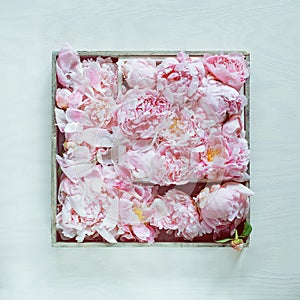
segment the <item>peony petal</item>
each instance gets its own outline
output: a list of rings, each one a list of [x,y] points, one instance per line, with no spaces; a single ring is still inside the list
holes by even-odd
[[[112,147],[113,145],[113,135],[108,132],[107,130],[99,128],[90,128],[83,131],[82,139],[87,143],[93,146],[98,147]]]
[[[112,230],[117,226],[119,219],[119,201],[117,198],[113,198],[112,200],[111,198],[111,205],[104,219],[103,218],[102,226],[108,229],[108,230]]]
[[[66,116],[64,110],[56,108],[55,109],[55,113],[56,123],[59,128],[60,131],[63,132],[64,132],[64,130],[68,122],[66,118]]]
[[[134,225],[132,226],[132,230],[137,237],[139,239],[145,241],[151,236],[151,232],[148,227],[143,224],[138,224],[140,225]]]
[[[231,182],[229,182],[224,184],[223,183],[223,187],[230,190],[234,190],[237,191],[243,195],[247,196],[251,196],[254,195],[254,192],[252,191],[244,185],[239,183]]]
[[[79,109],[75,109],[69,108],[66,112],[66,118],[68,122],[76,122],[81,125],[85,125],[92,126],[93,124],[90,119],[87,113],[86,112]]]
[[[105,239],[107,242],[112,243],[117,243],[117,241],[113,235],[106,229],[102,226],[96,226],[94,227],[101,237]]]

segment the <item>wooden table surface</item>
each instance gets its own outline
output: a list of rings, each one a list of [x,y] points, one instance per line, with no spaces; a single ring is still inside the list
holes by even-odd
[[[298,93],[300,82],[300,1],[278,0],[181,1],[137,0],[106,1],[102,0],[32,1],[0,1],[0,50],[1,98],[0,137],[1,144],[0,241],[0,300],[93,299],[181,299],[254,299],[287,300],[300,298],[300,236],[299,232],[300,188],[300,97]],[[249,50],[251,54],[251,111],[252,187],[256,194],[251,201],[251,220],[254,227],[250,247],[240,254],[228,248],[131,248],[71,249],[50,248],[50,206],[51,178],[50,173],[51,101],[51,51],[59,49],[66,40],[79,50],[227,50]]]

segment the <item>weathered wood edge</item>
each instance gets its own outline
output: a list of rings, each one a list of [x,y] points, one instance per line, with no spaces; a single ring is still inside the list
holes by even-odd
[[[248,147],[250,151],[251,146],[250,135],[250,110],[251,112],[250,103],[250,96],[251,98],[250,92],[250,88],[251,72],[250,70],[250,75],[248,79],[246,81],[244,87],[244,93],[248,100],[248,105],[245,106],[244,111],[244,115],[245,133],[245,137],[248,143]],[[251,225],[251,200],[249,197],[249,214],[247,220]],[[248,54],[244,54],[245,58],[245,59],[248,63],[248,67],[250,68],[251,67],[250,62],[250,52],[246,53]],[[248,173],[251,178],[251,167],[251,166],[249,161],[248,168]],[[251,179],[247,182],[246,181],[246,186],[251,189]],[[250,245],[251,241],[251,233],[247,240],[248,247]]]
[[[150,51],[77,51],[77,53],[81,56],[113,56],[118,57],[123,56],[121,57],[132,56],[159,56],[176,55],[182,50],[162,51],[154,51],[148,50]],[[184,52],[190,55],[199,55],[210,54],[214,55],[219,54],[239,53],[245,56],[249,55],[249,51],[239,50],[232,51],[228,50],[224,51],[220,50],[211,50],[193,51],[185,50]],[[57,56],[59,52],[60,51],[53,51],[53,56]]]
[[[61,242],[57,242],[56,216],[57,208],[57,184],[56,155],[57,149],[55,115],[55,96],[57,87],[56,70],[56,59],[59,51],[53,51],[52,54],[52,131],[51,154],[52,159],[51,176],[52,181],[51,186],[51,243],[52,247],[73,248],[99,248],[110,247],[114,248],[127,247],[167,247],[171,248],[176,247],[184,247],[188,248],[195,247],[213,247],[217,248],[222,247],[231,247],[229,243],[224,244],[220,243],[212,243],[166,242],[155,242],[151,245],[143,243],[129,243],[119,242],[115,244],[92,242],[79,243]],[[79,56],[115,56],[119,57],[146,56],[160,56],[177,55],[179,51],[78,51]],[[244,86],[245,90],[245,95],[248,99],[248,104],[245,108],[244,112],[246,137],[250,146],[249,132],[250,126],[250,79],[248,78]],[[228,51],[206,50],[204,51],[184,51],[190,55],[203,55],[207,53],[214,55],[222,53],[227,54],[233,52],[243,54],[250,65],[250,51]],[[249,247],[250,243],[250,238],[249,236],[243,247]],[[250,188],[250,181],[245,184]],[[250,213],[247,221],[250,221]],[[249,165],[249,176],[250,174],[250,163]]]
[[[51,239],[52,245],[57,242],[56,237],[56,223],[57,201],[57,176],[56,161],[57,145],[55,117],[55,99],[57,86],[56,77],[56,61],[57,53],[52,51],[52,125],[51,148],[51,157],[52,161],[51,168],[51,181],[52,179],[51,188],[52,188],[51,193]]]
[[[221,248],[219,247],[226,248],[231,247],[231,243],[204,243],[198,242],[200,243],[178,242],[155,242],[151,244],[130,242],[124,243],[125,242],[120,242],[113,244],[106,243],[88,242],[83,243],[67,242],[55,242],[51,244],[53,247],[76,248],[107,248],[105,247],[112,248],[134,248],[138,247],[143,248],[197,248],[206,247]],[[247,241],[244,245],[245,249],[249,247],[249,244]]]

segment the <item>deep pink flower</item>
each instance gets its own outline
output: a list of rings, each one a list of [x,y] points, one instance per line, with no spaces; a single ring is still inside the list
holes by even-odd
[[[229,182],[222,185],[213,185],[213,186],[204,188],[195,199],[196,202],[200,210],[201,222],[201,234],[214,233],[215,238],[221,230],[229,229],[231,234],[233,234],[236,227],[244,221],[248,215],[249,211],[249,201],[248,196],[255,194],[249,189],[241,184],[233,182]]]
[[[215,56],[207,55],[205,57],[205,67],[207,68],[208,72],[212,74],[215,78],[219,80],[223,83],[232,87],[239,91],[246,80],[249,76],[249,72],[247,67],[247,63],[242,55],[237,53],[233,53],[228,55],[213,55]]]

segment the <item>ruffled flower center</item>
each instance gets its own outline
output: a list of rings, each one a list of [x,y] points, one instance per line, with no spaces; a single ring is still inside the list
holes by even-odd
[[[219,156],[221,152],[220,149],[214,148],[213,149],[212,147],[208,149],[207,154],[207,158],[208,162],[212,162],[216,156]]]
[[[140,208],[134,207],[133,210],[134,212],[137,216],[139,220],[139,221],[144,222],[145,218],[144,218],[142,209]]]
[[[173,122],[170,127],[169,126],[171,132],[174,133],[179,129],[179,125],[181,124],[180,120],[178,118],[174,118],[173,121]]]

